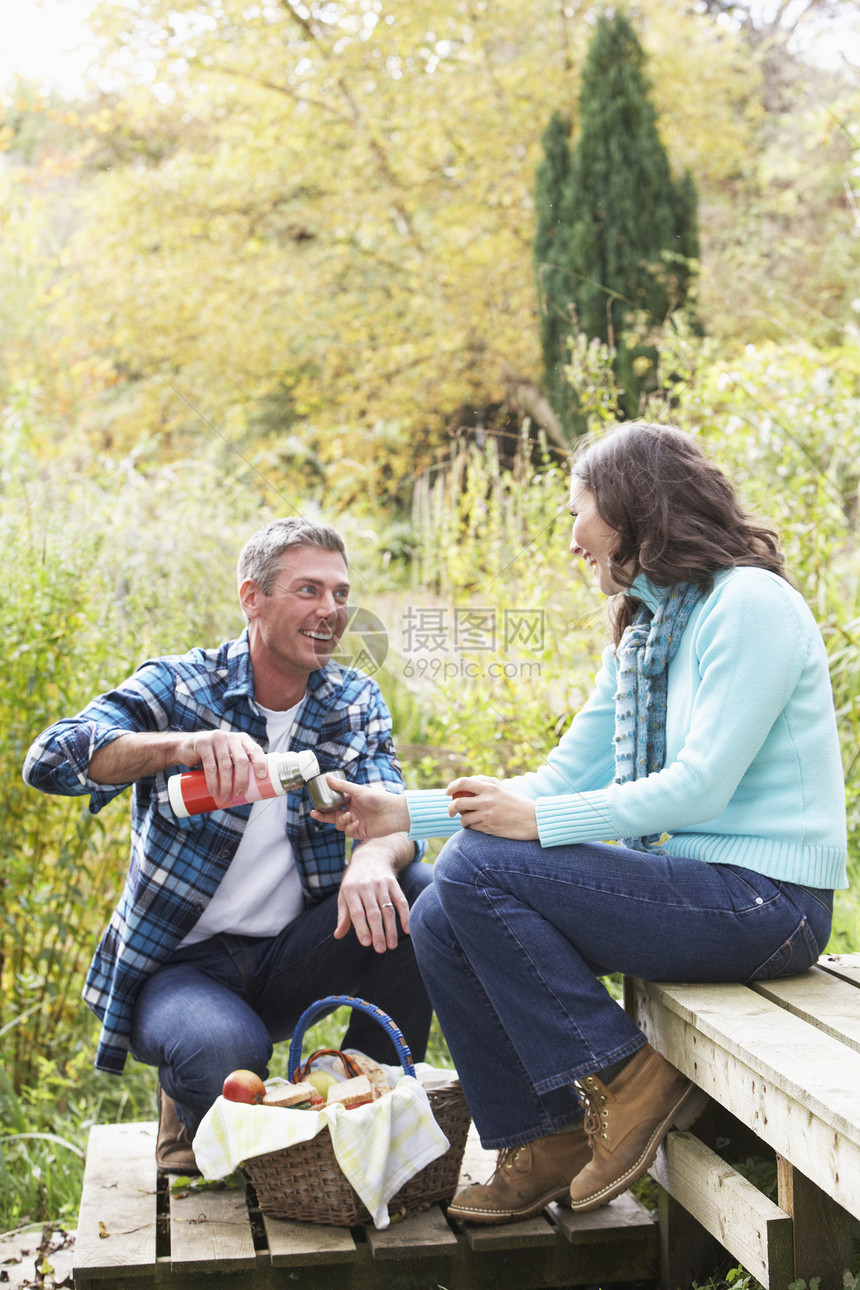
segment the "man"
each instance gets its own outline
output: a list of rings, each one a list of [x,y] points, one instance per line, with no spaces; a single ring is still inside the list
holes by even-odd
[[[126,682],[45,731],[31,747],[23,770],[26,783],[47,793],[89,795],[92,813],[132,785],[131,861],[123,893],[91,964],[83,996],[102,1022],[96,1067],[121,1074],[127,1054],[159,1068],[158,1164],[171,1173],[196,1171],[190,1139],[231,1069],[249,1068],[265,1078],[274,1043],[289,1037],[301,1012],[316,999],[335,993],[363,996],[389,1013],[400,1026],[416,1060],[424,1057],[432,1011],[408,939],[409,907],[433,876],[404,832],[355,847],[347,864],[342,834],[313,819],[307,791],[181,819],[169,807],[168,776],[201,766],[210,792],[224,804],[266,773],[265,752],[313,749],[323,771],[338,769],[350,781],[403,787],[386,706],[375,681],[330,661],[346,625],[349,584],[346,549],[338,532],[325,525],[290,519],[274,521],[250,538],[238,561],[239,602],[247,624],[240,637],[217,648],[147,661]],[[386,1062],[394,1057],[379,1024],[355,1011],[342,1043]]]

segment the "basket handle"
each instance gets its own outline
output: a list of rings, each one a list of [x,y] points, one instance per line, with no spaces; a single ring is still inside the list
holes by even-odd
[[[323,1056],[331,1056],[339,1059],[347,1076],[351,1078],[358,1076],[363,1073],[353,1057],[346,1053],[334,1049],[322,1048],[317,1050],[304,1062],[297,1068],[292,1077],[292,1082],[297,1083],[307,1079],[311,1072],[315,1060]]]
[[[302,1045],[305,1031],[320,1017],[340,1006],[346,1006],[363,1012],[378,1022],[386,1032],[394,1045],[399,1060],[405,1074],[414,1077],[415,1073],[410,1050],[402,1033],[388,1014],[376,1006],[356,997],[341,995],[332,995],[319,1000],[308,1007],[298,1020],[291,1041],[288,1060],[288,1079],[292,1079],[301,1062]]]

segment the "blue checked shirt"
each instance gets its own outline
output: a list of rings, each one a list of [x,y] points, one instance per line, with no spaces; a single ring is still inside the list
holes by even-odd
[[[248,805],[179,819],[174,814],[168,801],[167,778],[181,767],[136,781],[132,786],[131,859],[123,893],[91,963],[82,996],[103,1023],[95,1066],[114,1073],[121,1073],[129,1047],[135,998],[147,977],[168,958],[204,910],[233,859],[252,807]],[[120,687],[92,701],[77,716],[54,723],[32,745],[23,769],[26,783],[47,793],[90,796],[90,811],[96,813],[130,785],[100,786],[87,777],[89,764],[96,751],[127,732],[192,732],[219,728],[247,733],[267,749],[266,720],[257,707],[246,631],[241,637],[212,650],[195,649],[186,654],[147,661]],[[311,674],[291,738],[292,748],[314,750],[322,771],[337,771],[357,783],[384,782],[404,788],[391,735],[391,718],[377,684],[363,673],[331,664]],[[344,835],[310,818],[310,796],[303,790],[287,794],[287,832],[301,876],[307,906],[337,891],[346,862]]]

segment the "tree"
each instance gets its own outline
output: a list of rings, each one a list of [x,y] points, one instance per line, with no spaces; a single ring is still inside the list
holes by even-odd
[[[543,396],[533,260],[535,177],[542,129],[555,109],[575,122],[579,72],[605,0],[499,0],[490,7],[453,0],[279,0],[252,6],[239,0],[118,0],[93,15],[105,42],[93,101],[79,100],[62,117],[65,152],[52,146],[39,175],[33,165],[0,174],[0,279],[32,295],[32,313],[0,306],[0,376],[9,390],[25,385],[38,393],[34,432],[48,454],[78,442],[140,463],[240,453],[285,496],[322,496],[327,506],[393,504],[408,491],[415,471],[447,458],[449,435],[493,405],[522,414],[554,436],[550,403]],[[742,343],[796,321],[798,292],[807,307],[804,327],[839,328],[859,291],[843,285],[857,246],[845,195],[851,174],[852,100],[831,124],[824,97],[818,119],[784,118],[785,160],[774,178],[754,55],[733,28],[675,0],[639,0],[636,13],[664,141],[674,165],[693,171],[702,201],[706,265],[699,305],[709,333]],[[41,203],[54,231],[41,249],[23,236]],[[75,130],[81,163],[72,168]]]
[[[569,143],[570,123],[555,111],[542,137],[544,157],[537,167],[535,196],[536,230],[533,252],[540,321],[540,335],[547,392],[564,425],[569,423],[575,404],[566,373],[568,364],[570,335],[575,326],[570,310],[571,284],[566,265],[568,246],[562,210],[571,173],[571,157]]]
[[[539,367],[529,266],[531,203],[527,180],[534,163],[533,59],[522,61],[522,49],[540,50],[546,81],[560,85],[566,72],[559,52],[551,54],[554,5],[537,16],[509,0],[489,14],[424,0],[405,6],[282,3],[253,9],[237,0],[159,0],[104,11],[102,31],[127,68],[139,56],[144,75],[103,106],[114,114],[119,155],[111,161],[104,141],[81,204],[80,227],[68,249],[66,271],[53,303],[66,343],[80,346],[64,365],[70,371],[108,360],[119,381],[111,397],[89,422],[113,452],[140,442],[142,423],[150,428],[149,445],[160,453],[199,452],[218,441],[192,406],[244,451],[261,443],[283,458],[297,447],[321,461],[344,502],[399,490],[402,477],[448,453],[448,419],[457,408],[481,408],[534,379]],[[130,120],[164,145],[145,158],[127,149]],[[156,67],[160,107],[149,86]],[[268,458],[266,473],[278,477],[279,463]]]
[[[852,46],[856,50],[856,32],[859,13],[856,0],[713,0],[700,0],[703,10],[723,25],[737,32],[753,53],[762,71],[762,98],[768,112],[776,115],[796,105],[797,92],[802,90],[803,73],[829,48],[829,56],[824,60],[833,64],[835,51],[840,50],[847,64]]]
[[[208,422],[285,488],[297,458],[325,471],[327,488],[346,502],[399,491],[400,479],[446,455],[450,431],[465,423],[458,413],[497,404],[525,413],[555,437],[552,408],[539,398],[540,364],[531,258],[534,217],[532,182],[540,143],[535,124],[572,99],[597,4],[579,0],[576,23],[561,27],[555,0],[529,5],[503,0],[488,10],[448,0],[416,0],[408,6],[350,0],[301,6],[288,0],[251,9],[239,0],[129,0],[98,12],[111,91],[83,118],[88,170],[81,188],[77,222],[50,305],[62,370],[84,395],[86,430],[106,450],[152,456],[198,454],[221,444]],[[732,116],[725,97],[738,98],[742,77],[697,16],[682,15],[685,51],[708,57],[717,115]],[[690,72],[659,77],[674,93]],[[667,0],[647,0],[655,15]]]
[[[596,338],[616,349],[616,376],[624,392],[625,412],[635,416],[642,391],[653,385],[657,352],[654,336],[672,312],[686,302],[698,249],[695,188],[689,175],[679,183],[673,181],[665,148],[661,140],[645,74],[645,55],[628,16],[620,12],[601,15],[582,70],[579,134],[562,200],[563,264],[576,325],[590,339]]]

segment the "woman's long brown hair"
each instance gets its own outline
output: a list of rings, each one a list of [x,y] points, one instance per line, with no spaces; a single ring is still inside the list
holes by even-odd
[[[600,438],[583,444],[574,461],[573,474],[593,494],[600,517],[618,533],[618,545],[612,557],[616,582],[628,587],[641,572],[658,588],[689,581],[709,591],[717,572],[739,566],[759,566],[785,578],[784,560],[774,531],[755,524],[742,508],[730,483],[718,468],[710,462],[692,437],[673,426],[636,421],[622,424]],[[638,602],[628,595],[615,596],[611,613],[616,644],[633,616]],[[625,575],[624,567],[629,566],[634,572]]]

